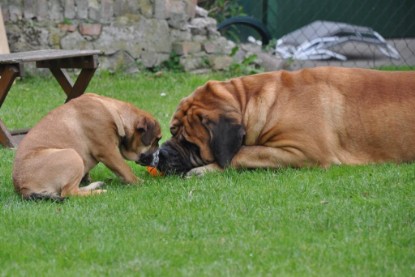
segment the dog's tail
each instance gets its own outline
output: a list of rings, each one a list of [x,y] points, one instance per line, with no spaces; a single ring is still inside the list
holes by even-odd
[[[28,200],[36,201],[41,200],[49,200],[55,202],[61,203],[62,202],[66,199],[65,197],[61,197],[59,194],[55,193],[48,193],[44,192],[46,193],[32,193],[28,195],[23,196],[23,199]]]

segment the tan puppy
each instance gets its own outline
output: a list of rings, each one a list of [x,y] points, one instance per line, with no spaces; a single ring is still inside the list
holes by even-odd
[[[131,104],[110,98],[88,93],[74,99],[50,112],[26,135],[19,145],[16,154],[13,171],[13,180],[16,192],[26,199],[50,198],[57,200],[70,195],[89,195],[104,192],[96,188],[102,186],[103,182],[96,182],[84,187],[79,187],[82,178],[99,162],[103,163],[126,183],[136,184],[139,180],[134,174],[124,159],[134,161],[144,165],[151,162],[152,153],[158,148],[158,142],[161,137],[160,125],[150,114],[135,107]]]
[[[223,82],[211,81],[199,88],[180,102],[171,122],[172,138],[162,145],[159,151],[158,169],[166,173],[193,174],[199,175],[207,171],[221,169],[228,166],[236,168],[270,168],[316,166],[327,167],[334,164],[361,164],[387,162],[407,162],[415,160],[415,72],[389,72],[372,70],[328,67],[320,67],[292,72],[280,71],[236,78]]]

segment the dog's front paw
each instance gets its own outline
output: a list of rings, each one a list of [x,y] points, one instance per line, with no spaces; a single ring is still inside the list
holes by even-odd
[[[186,173],[185,177],[188,178],[195,176],[197,176],[199,177],[204,175],[209,172],[220,171],[224,170],[220,167],[220,166],[215,163],[214,163],[199,167],[197,167],[192,169],[188,172]]]
[[[204,168],[202,167],[197,167],[199,168],[194,168],[187,172],[185,175],[186,178],[196,177],[200,177],[204,175],[206,172]]]

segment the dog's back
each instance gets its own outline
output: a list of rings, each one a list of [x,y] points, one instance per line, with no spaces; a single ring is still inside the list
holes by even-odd
[[[316,160],[326,161],[327,164],[334,163],[355,164],[385,162],[403,162],[415,160],[415,72],[391,72],[361,69],[323,67],[321,68],[307,69],[293,73],[288,73],[294,81],[290,90],[291,94],[299,93],[299,97],[292,97],[290,101],[299,101],[298,107],[304,107],[308,114],[302,114],[303,118],[307,123],[296,123],[304,127],[307,137],[319,144],[315,149]],[[298,118],[298,110],[291,110],[291,118]]]

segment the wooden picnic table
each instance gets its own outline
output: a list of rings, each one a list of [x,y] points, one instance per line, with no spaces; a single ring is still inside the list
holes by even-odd
[[[23,63],[35,62],[37,68],[48,68],[56,79],[67,96],[66,102],[83,94],[94,74],[98,66],[98,56],[102,52],[98,50],[65,50],[50,49],[46,50],[40,50],[7,54],[0,55],[0,109],[15,79],[23,76]],[[28,130],[9,131],[0,118],[0,143],[6,147],[17,147],[17,144]],[[74,83],[64,69],[68,68],[82,69]]]

